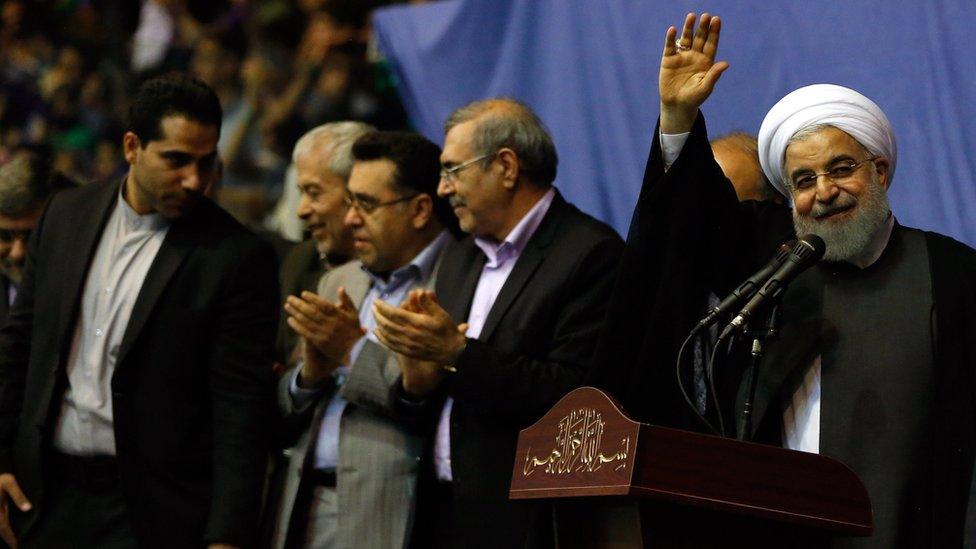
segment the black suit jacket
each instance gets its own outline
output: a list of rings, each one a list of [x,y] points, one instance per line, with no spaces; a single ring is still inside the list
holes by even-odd
[[[517,547],[544,544],[551,538],[552,518],[544,505],[508,501],[518,432],[535,421],[570,390],[580,386],[587,371],[606,308],[623,242],[611,228],[578,210],[557,194],[547,214],[523,251],[493,305],[478,339],[471,339],[459,358],[449,391],[454,400],[450,422],[453,486],[460,538],[479,547]],[[458,323],[467,321],[472,299],[486,259],[470,236],[446,252],[437,280],[437,294],[442,305]]]
[[[8,295],[10,280],[6,277],[0,274],[0,327],[2,327],[6,321],[7,315],[8,317],[10,307],[12,307],[12,303],[8,303]]]
[[[247,545],[253,541],[267,456],[268,422],[273,412],[273,381],[270,369],[278,305],[274,251],[211,202],[203,198],[189,214],[172,224],[143,284],[122,339],[112,380],[114,427],[123,491],[136,535],[145,547],[199,547],[205,540]],[[20,520],[21,534],[28,532],[43,509],[45,476],[43,457],[59,415],[66,382],[65,368],[88,269],[106,222],[118,199],[119,182],[99,183],[61,193],[53,199],[32,236],[18,303],[0,334],[0,470],[13,472],[35,508]]]

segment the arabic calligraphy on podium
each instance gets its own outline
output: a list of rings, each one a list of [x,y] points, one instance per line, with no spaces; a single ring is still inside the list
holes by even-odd
[[[581,408],[572,411],[560,420],[554,446],[549,453],[541,457],[533,455],[531,447],[526,452],[522,473],[527,477],[539,471],[549,475],[565,475],[577,473],[592,473],[607,465],[617,471],[626,468],[631,442],[630,435],[619,439],[616,450],[607,453],[603,453],[605,423],[600,412],[591,408]]]

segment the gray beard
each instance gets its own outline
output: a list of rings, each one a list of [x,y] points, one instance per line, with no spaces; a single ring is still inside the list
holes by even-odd
[[[890,214],[890,209],[886,191],[875,179],[867,187],[859,200],[846,193],[838,198],[834,203],[849,204],[856,204],[850,219],[840,222],[819,221],[814,217],[825,210],[831,210],[832,206],[815,205],[809,216],[800,217],[793,209],[794,226],[798,237],[812,233],[822,238],[827,246],[823,261],[848,261],[865,253],[873,238]]]

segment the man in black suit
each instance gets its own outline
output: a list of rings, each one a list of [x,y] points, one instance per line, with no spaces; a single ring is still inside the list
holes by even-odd
[[[610,228],[568,204],[553,187],[558,159],[550,136],[530,108],[509,98],[475,102],[454,112],[447,122],[439,195],[449,198],[463,230],[471,235],[445,253],[435,292],[415,290],[399,309],[379,301],[374,305],[380,340],[401,355],[403,404],[420,406],[440,389],[449,396],[443,407],[434,405],[437,422],[430,483],[418,489],[417,547],[470,545],[492,547],[552,546],[552,511],[542,504],[507,501],[518,432],[542,416],[560,397],[581,384],[592,354],[622,247],[621,238]]]
[[[15,153],[14,158],[0,168],[0,328],[5,323],[9,310],[12,306],[21,282],[28,238],[40,218],[47,201],[54,192],[72,186],[73,182],[50,169],[50,165],[42,155],[31,151],[24,150]]]
[[[273,412],[272,353],[278,303],[274,251],[201,194],[215,177],[221,112],[215,93],[200,82],[180,75],[167,75],[143,83],[134,97],[122,146],[130,168],[124,180],[95,183],[56,195],[31,236],[19,299],[0,335],[0,494],[5,512],[2,521],[7,541],[14,542],[7,518],[13,520],[21,547],[155,547],[244,546],[253,540],[267,455],[268,421]]]

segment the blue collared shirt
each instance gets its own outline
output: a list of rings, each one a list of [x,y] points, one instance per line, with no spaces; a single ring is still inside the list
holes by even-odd
[[[337,386],[341,387],[350,368],[354,364],[366,341],[370,340],[379,344],[374,333],[376,322],[372,312],[372,304],[376,299],[380,299],[394,306],[399,306],[412,288],[429,280],[433,273],[436,262],[440,252],[450,239],[450,235],[445,230],[429,244],[409,263],[391,272],[386,280],[363,268],[371,282],[369,290],[359,308],[359,321],[367,333],[355,343],[350,352],[350,364],[341,366],[337,372]],[[347,403],[339,394],[337,388],[326,409],[316,443],[315,469],[335,469],[338,463],[338,447],[341,418]],[[321,390],[299,388],[296,381],[300,367],[295,369],[291,383],[291,392],[295,405],[299,408],[303,408],[315,400]]]

